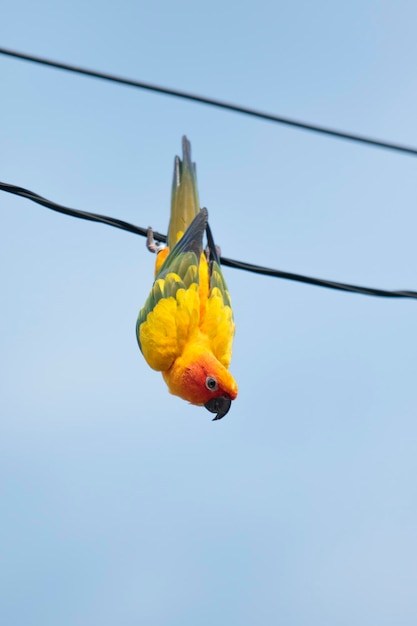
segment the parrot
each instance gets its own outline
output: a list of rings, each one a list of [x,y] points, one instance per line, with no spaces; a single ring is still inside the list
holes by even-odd
[[[196,167],[191,158],[191,145],[185,135],[182,139],[183,158],[175,157],[171,201],[171,209],[166,248],[158,246],[153,239],[152,228],[148,229],[147,248],[157,254],[155,265],[155,278],[149,295],[138,316],[136,330],[139,347],[148,365],[161,373],[170,393],[216,414],[212,421],[222,419],[228,412],[238,393],[237,384],[229,371],[235,327],[230,297],[220,264],[219,249],[215,246],[208,220],[207,208],[200,208],[197,184]],[[204,232],[207,237],[207,247],[203,249]]]

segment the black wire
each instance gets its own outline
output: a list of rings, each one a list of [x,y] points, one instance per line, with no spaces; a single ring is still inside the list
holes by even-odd
[[[220,261],[223,266],[239,269],[262,275],[269,276],[342,291],[380,297],[395,298],[408,298],[417,299],[417,291],[389,291],[330,281],[282,271],[231,259],[220,257]],[[94,213],[77,210],[60,205],[24,188],[0,182],[0,190],[19,196],[24,197],[34,202],[60,213],[90,221],[102,223],[142,236],[147,236],[147,230],[122,220]],[[166,242],[166,236],[157,232],[153,232],[154,239],[161,242]]]
[[[82,211],[66,207],[53,202],[39,195],[24,188],[0,182],[0,190],[23,197],[57,212],[89,221],[97,222],[106,224],[129,232],[143,236],[147,236],[147,229],[139,227],[125,221],[99,214]],[[166,236],[155,232],[153,234],[155,239],[162,242],[166,242]]]
[[[345,132],[284,117],[241,106],[179,90],[173,89],[122,77],[44,58],[15,51],[0,47],[0,54],[83,75],[168,95],[200,103],[270,121],[338,138],[369,145],[380,148],[392,150],[410,155],[417,156],[417,148],[371,138],[366,136]]]
[[[408,298],[417,299],[417,291],[402,290],[390,291],[342,283],[309,277],[302,275],[278,270],[238,261],[230,259],[221,256],[221,265],[238,269],[242,269],[259,274],[265,275],[322,287],[336,290],[345,291],[366,295],[391,298]]]

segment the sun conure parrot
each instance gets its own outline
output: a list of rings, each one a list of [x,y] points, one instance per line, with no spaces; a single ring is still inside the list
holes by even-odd
[[[198,196],[195,164],[191,160],[191,147],[187,137],[182,137],[183,159],[175,157],[170,219],[167,246],[157,252],[155,278],[150,294],[139,314],[137,322],[137,337],[140,348],[149,366],[161,372],[170,392],[196,405],[203,405],[219,419],[226,415],[238,392],[236,382],[228,370],[231,360],[233,336],[235,330],[230,298],[220,266],[219,256],[208,223],[208,209],[200,209]],[[151,229],[148,230],[148,248],[156,252]],[[203,235],[207,231],[208,248],[203,252]]]

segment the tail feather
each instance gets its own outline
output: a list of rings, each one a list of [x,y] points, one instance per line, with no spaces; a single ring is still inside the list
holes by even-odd
[[[182,146],[183,156],[182,160],[177,156],[174,163],[174,171],[171,201],[171,214],[168,232],[168,246],[172,249],[177,242],[179,233],[184,233],[200,210],[197,185],[196,166],[191,159],[191,144],[185,136],[182,139]]]

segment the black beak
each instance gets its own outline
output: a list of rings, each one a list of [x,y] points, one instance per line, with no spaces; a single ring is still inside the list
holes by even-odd
[[[207,410],[213,413],[217,414],[213,421],[218,420],[224,417],[228,412],[230,408],[231,404],[231,399],[227,396],[222,396],[213,398],[204,405]]]

